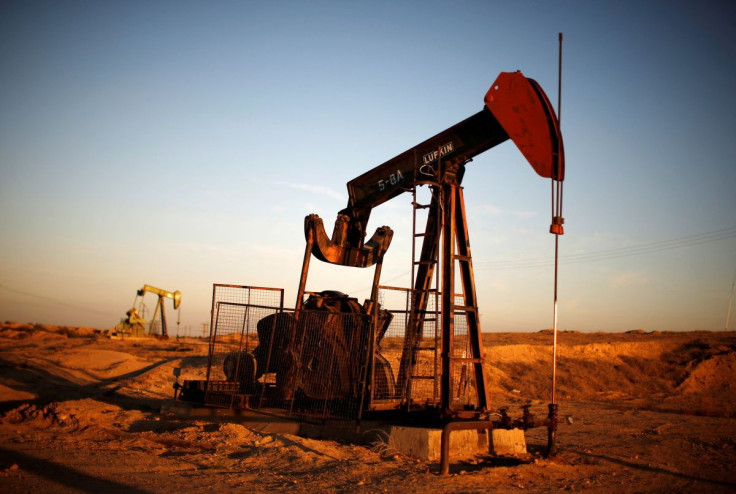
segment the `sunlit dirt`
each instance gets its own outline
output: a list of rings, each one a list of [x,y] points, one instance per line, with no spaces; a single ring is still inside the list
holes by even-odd
[[[401,455],[383,443],[352,444],[251,430],[238,423],[204,421],[161,416],[160,404],[173,396],[174,367],[182,368],[180,379],[203,379],[207,360],[207,341],[196,339],[113,340],[92,329],[5,323],[0,328],[0,492],[226,492],[236,488],[252,492],[547,492],[561,490],[595,492],[724,492],[736,490],[736,333],[691,332],[563,333],[558,334],[557,399],[560,405],[559,455],[545,460],[546,429],[527,431],[528,457],[519,462],[481,456],[452,462],[449,476],[439,476],[439,464]],[[551,391],[551,334],[543,332],[484,334],[485,362],[493,407],[507,406],[515,417],[527,402],[539,417],[545,414]]]

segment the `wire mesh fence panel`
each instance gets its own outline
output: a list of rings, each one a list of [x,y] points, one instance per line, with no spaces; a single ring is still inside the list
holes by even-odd
[[[451,388],[450,397],[452,401],[452,406],[457,408],[467,405],[478,405],[477,394],[475,384],[475,369],[473,364],[470,360],[478,356],[473,355],[471,344],[471,336],[468,319],[472,315],[466,310],[456,310],[453,315],[454,325],[452,348],[450,350],[453,359],[451,367]],[[466,307],[467,300],[465,295],[456,293],[453,302],[457,307]]]
[[[404,310],[389,310],[393,317],[383,335],[377,335],[372,376],[371,382],[373,383],[372,396],[372,403],[379,403],[383,401],[395,401],[400,399],[401,394],[397,386],[397,378],[400,366],[408,315]]]
[[[283,290],[229,285],[214,285],[213,293],[209,364],[204,402],[209,405],[226,407],[277,408],[293,414],[321,417],[358,418],[362,410],[405,403],[417,405],[438,405],[440,397],[440,353],[439,320],[437,308],[438,294],[430,294],[424,311],[418,315],[410,311],[409,290],[391,289],[391,296],[380,298],[384,305],[377,313],[348,297],[330,292],[309,295],[299,311],[283,310]],[[472,364],[462,361],[470,356],[466,313],[458,312],[455,316],[455,335],[453,339],[452,400],[459,404],[469,404],[474,395],[474,374]]]
[[[451,370],[451,397],[453,404],[458,406],[465,405],[477,405],[477,395],[475,385],[475,372],[473,364],[463,359],[471,360],[474,357],[468,332],[468,316],[467,312],[456,312],[454,316],[454,321],[455,331],[453,339],[452,357],[458,360],[454,360]]]
[[[382,394],[373,392],[374,403],[396,400],[418,405],[438,405],[440,401],[441,351],[441,317],[438,308],[442,295],[435,291],[428,292],[425,310],[416,315],[412,312],[411,289],[381,286],[380,303],[392,313],[393,319],[382,339],[378,340],[372,381],[376,390],[381,390],[380,382],[385,381],[386,371],[378,359],[386,360],[386,366],[396,374],[395,392]],[[450,380],[452,406],[476,405],[475,370],[470,360],[474,357],[470,344],[468,324],[468,312],[459,310],[454,313],[451,355]],[[455,306],[464,306],[464,295],[455,295]]]
[[[209,366],[205,399],[206,404],[227,407],[280,408],[290,413],[323,417],[357,417],[366,389],[367,365],[371,339],[373,318],[363,313],[364,309],[349,299],[335,299],[357,313],[343,313],[334,305],[319,303],[320,309],[292,311],[283,309],[283,292],[264,288],[215,285],[213,292]],[[330,297],[314,297],[323,302]]]
[[[248,395],[252,393],[257,367],[253,352],[259,344],[257,326],[259,321],[273,314],[280,313],[283,309],[283,289],[215,284],[213,288],[212,313],[205,403],[209,405],[230,407],[247,405]]]
[[[393,394],[374,394],[374,402],[397,400],[418,404],[435,405],[439,400],[439,315],[437,309],[439,294],[433,291],[426,294],[427,300],[425,309],[418,315],[411,310],[413,290],[394,287],[381,287],[380,298],[383,307],[393,315],[393,319],[381,341],[378,341],[378,350],[374,366],[373,385],[382,381],[386,371],[377,361],[381,358],[386,360],[388,368],[397,376]],[[377,392],[382,387],[376,386]]]
[[[368,358],[372,318],[364,314],[342,313],[326,310],[303,310],[293,312],[283,312],[262,319],[257,327],[261,342],[254,352],[257,362],[256,382],[258,399],[251,404],[255,407],[281,408],[292,414],[307,415],[319,417],[357,417],[366,387],[366,363]]]
[[[290,384],[293,391],[290,410],[294,412],[322,417],[357,417],[366,388],[366,365],[370,348],[370,340],[372,317],[362,314],[340,313],[318,310],[302,310],[297,313],[297,332],[294,353],[295,358],[290,373],[294,377]]]

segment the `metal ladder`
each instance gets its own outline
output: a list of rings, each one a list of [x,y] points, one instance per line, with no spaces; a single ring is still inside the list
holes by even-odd
[[[424,183],[431,188],[433,199],[429,204],[419,204],[417,190],[420,185],[419,180],[415,179],[412,191],[412,247],[411,292],[407,301],[410,326],[417,334],[413,342],[411,371],[407,384],[407,396],[412,396],[412,383],[422,380],[432,382],[432,395],[430,399],[432,403],[438,403],[440,394],[439,385],[439,352],[440,348],[439,299],[438,279],[435,275],[437,263],[437,253],[425,248],[418,254],[417,241],[426,244],[425,239],[438,229],[435,223],[439,217],[439,205],[441,201],[435,199],[435,194],[441,194],[441,189],[434,183]],[[417,217],[420,210],[427,210],[427,220],[424,232],[417,232]],[[429,352],[432,364],[427,373],[427,365],[419,366],[419,361]],[[432,339],[427,340],[425,336],[428,328]],[[436,282],[432,288],[432,279]],[[430,304],[433,309],[428,311]],[[417,279],[423,280],[418,284]],[[418,374],[421,369],[424,373]]]
[[[462,399],[468,395],[469,384],[474,384],[478,406],[482,411],[488,408],[487,384],[482,362],[483,354],[478,309],[462,187],[460,185],[462,166],[455,163],[444,164],[437,160],[436,165],[439,172],[428,176],[436,180],[415,180],[413,192],[412,285],[404,343],[397,382],[397,389],[404,404],[410,404],[417,398],[412,381],[433,379],[433,398],[423,397],[433,405],[439,405],[443,416],[452,416],[466,405]],[[431,373],[417,373],[417,363],[424,352],[433,352],[434,365]],[[455,348],[455,316],[464,316],[465,347]],[[430,204],[419,204],[415,188],[419,185],[428,185],[433,193]],[[422,345],[425,322],[434,322],[434,338],[431,344]],[[428,209],[425,232],[417,232],[417,211]],[[460,273],[461,294],[455,292],[455,271]],[[430,297],[435,297],[433,311],[427,311]],[[416,241],[422,239],[421,251],[417,257]],[[436,399],[439,385],[439,400]],[[433,279],[437,283],[432,287]]]

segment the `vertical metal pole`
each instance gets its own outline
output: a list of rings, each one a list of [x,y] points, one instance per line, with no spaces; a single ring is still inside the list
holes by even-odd
[[[313,229],[311,227],[307,229],[306,244],[302,270],[294,309],[294,316],[291,322],[290,335],[287,348],[284,351],[284,356],[289,363],[283,371],[284,376],[284,382],[288,383],[285,389],[277,389],[277,394],[282,396],[285,400],[290,401],[289,412],[290,416],[293,412],[294,402],[292,385],[297,377],[295,374],[300,372],[300,364],[302,345],[304,337],[304,332],[298,344],[296,343],[298,324],[308,273],[314,241]],[[288,389],[291,388],[291,393],[287,393]]]
[[[417,200],[417,180],[418,164],[417,151],[415,147],[414,154],[414,159],[415,163],[414,170],[414,185],[412,189],[412,225],[411,248],[411,256],[412,264],[410,274],[410,286],[413,290],[415,288],[416,268],[416,243],[417,239],[416,235],[417,219],[417,209],[418,205]],[[412,291],[411,296],[407,301],[407,308],[410,315],[410,320],[413,320],[415,316],[414,309],[416,304],[412,303],[415,295]]]
[[[160,335],[164,338],[168,337],[167,325],[165,324],[167,323],[165,314],[165,310],[164,306],[163,299],[160,295],[159,297],[159,302],[158,302],[161,308],[162,331],[162,335]]]
[[[211,366],[214,353],[214,333],[216,326],[216,321],[219,320],[219,302],[216,307],[217,288],[218,284],[213,284],[211,311],[210,324],[210,332],[208,344],[208,361],[206,382],[209,383]],[[203,323],[203,338],[205,335],[205,329],[206,323]],[[217,306],[217,316],[215,309]]]
[[[481,328],[475,283],[465,207],[463,189],[458,186],[455,193],[456,207],[455,213],[456,217],[455,232],[459,268],[466,308],[466,317],[468,327],[467,344],[470,356],[473,360],[473,367],[478,407],[482,410],[488,410],[490,402],[486,377],[483,367],[483,349]]]
[[[277,326],[277,323],[283,314],[284,296],[284,290],[280,288],[279,292],[280,294],[278,311],[273,314],[273,321],[271,327],[266,360],[264,368],[267,375],[271,367],[271,359],[273,347],[273,343]],[[264,384],[261,388],[258,404],[258,408],[262,408],[266,386],[265,377],[264,379]],[[259,339],[259,346],[263,343]]]
[[[554,281],[553,329],[553,362],[552,385],[552,396],[551,403],[556,404],[556,368],[557,346],[558,314],[558,265],[559,243],[559,231],[555,229]],[[558,85],[558,106],[557,110],[558,116],[558,125],[560,124],[561,110],[561,81],[562,59],[562,48],[563,34],[559,32]],[[553,216],[561,216],[560,191],[558,181],[557,193],[556,197],[558,201],[553,201]],[[553,180],[553,198],[556,194],[554,188],[555,180]]]
[[[249,334],[249,319],[250,311],[251,293],[252,289],[248,287],[247,292],[245,311],[243,320],[243,324],[241,328],[241,334],[243,334],[245,339],[245,348],[244,348],[246,352],[250,351],[248,338]]]
[[[724,328],[727,332],[729,327],[731,310],[734,296],[734,289],[736,286],[736,268],[734,271],[734,275],[732,283],[731,291],[727,312],[725,327],[726,328]]]
[[[558,104],[557,113],[558,123],[561,122],[561,82],[562,60],[562,51],[563,33],[560,32],[558,37],[559,45],[558,68]]]
[[[442,316],[441,383],[440,397],[441,413],[447,415],[451,414],[452,382],[452,367],[451,360],[453,347],[454,319],[454,263],[453,256],[454,246],[455,216],[454,212],[455,204],[456,184],[443,184],[444,191],[442,204],[444,208],[443,214],[444,218],[442,240],[442,302]]]
[[[553,318],[553,361],[552,384],[552,392],[551,403],[556,404],[556,368],[557,346],[558,313],[558,293],[557,289],[558,279],[558,245],[559,235],[555,233],[555,251],[554,274],[554,295]]]
[[[375,268],[373,280],[371,294],[371,299],[374,304],[378,305],[379,293],[379,288],[380,277],[382,269],[382,262],[383,258],[381,257],[377,260]]]
[[[209,388],[212,366],[215,353],[215,343],[217,327],[217,323],[219,320],[220,301],[216,302],[216,291],[217,285],[213,285],[213,300],[212,304],[210,328],[209,347],[208,362],[205,389],[205,395],[204,402],[207,403],[208,399]]]
[[[364,363],[358,410],[357,411],[357,427],[359,427],[362,417],[367,391],[369,391],[368,402],[369,408],[373,401],[373,396],[375,392],[375,384],[373,380],[374,371],[375,345],[376,331],[378,323],[379,307],[378,301],[380,276],[382,268],[382,256],[377,262],[374,274],[371,300],[372,298],[371,313],[371,320]]]
[[[314,240],[313,237],[313,229],[309,227],[307,235],[307,240],[303,262],[303,265],[298,289],[297,298],[295,304],[295,316],[302,304],[311,257]]]
[[[553,359],[552,382],[552,391],[551,402],[549,406],[548,425],[548,440],[546,456],[554,456],[557,451],[556,443],[557,419],[558,406],[556,402],[556,371],[557,349],[558,317],[558,271],[559,237],[561,230],[562,213],[561,208],[562,193],[561,184],[557,177],[553,177],[552,183],[553,209],[552,213],[553,217],[553,227],[556,223],[558,227],[552,230],[555,236],[554,273],[553,332]],[[562,57],[562,46],[563,34],[559,32],[558,87],[558,125],[559,125],[561,113],[561,79]]]

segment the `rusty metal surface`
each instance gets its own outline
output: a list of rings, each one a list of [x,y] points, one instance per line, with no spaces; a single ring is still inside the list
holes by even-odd
[[[370,210],[403,193],[417,181],[428,182],[439,182],[442,178],[437,166],[438,160],[454,160],[463,163],[507,140],[508,135],[490,111],[485,108],[474,115],[441,132],[380,165],[348,182],[349,201],[346,209],[343,213],[366,220]]]
[[[327,236],[322,219],[316,213],[305,217],[305,232],[308,237],[311,233],[314,240],[314,244],[312,252],[315,257],[324,262],[356,267],[368,267],[380,262],[390,245],[394,233],[388,226],[379,227],[369,241],[357,246],[352,246],[345,241],[348,230],[349,217],[342,215],[338,215],[332,237]]]
[[[490,406],[484,369],[481,331],[462,185],[467,161],[511,137],[538,174],[560,181],[564,178],[564,154],[558,122],[546,96],[537,83],[518,72],[501,74],[487,93],[483,110],[348,182],[349,203],[338,215],[331,238],[327,236],[322,220],[316,214],[305,217],[306,245],[294,309],[284,309],[282,289],[276,299],[262,299],[269,289],[215,284],[209,366],[204,400],[216,406],[280,407],[290,413],[321,417],[361,418],[363,411],[430,409],[440,421],[487,416]],[[423,241],[419,262],[412,258],[412,288],[397,290],[379,286],[382,262],[392,239],[392,229],[382,226],[366,242],[366,228],[371,209],[413,188],[426,184],[431,191],[424,232],[418,235]],[[311,256],[324,262],[363,268],[375,266],[370,298],[362,303],[340,292],[306,292]],[[518,423],[525,428],[534,426],[534,418],[527,413],[517,422],[502,412],[502,426]]]
[[[439,166],[442,161],[461,167],[478,155],[511,138],[534,169],[541,176],[558,180],[564,180],[564,147],[557,117],[545,93],[537,83],[518,72],[501,73],[485,95],[483,110],[351,180],[347,184],[349,198],[347,206],[339,214],[330,241],[321,222],[312,217],[311,224],[321,233],[314,238],[320,247],[315,251],[324,262],[365,267],[366,252],[362,251],[372,209],[422,183],[448,183],[447,173],[454,173],[450,168]],[[380,228],[373,237],[373,242],[386,237]],[[462,181],[462,168],[459,168],[458,182]]]
[[[507,72],[501,73],[486,94],[484,100],[486,105],[533,168],[540,176],[557,180],[564,180],[564,154],[563,143],[558,121],[547,96],[536,81],[527,78],[519,71],[511,73]]]
[[[209,354],[204,401],[207,405],[230,407],[243,400],[238,396],[244,394],[249,383],[243,378],[252,370],[252,361],[246,356],[259,345],[257,327],[260,320],[283,310],[283,289],[215,284],[213,290],[210,331]]]
[[[230,285],[213,285],[212,323],[207,378],[202,386],[187,384],[191,388],[183,395],[192,397],[200,387],[204,389],[204,404],[223,407],[280,408],[294,414],[328,417],[357,418],[367,388],[367,367],[379,373],[377,396],[391,394],[395,386],[387,360],[379,354],[369,358],[370,342],[373,337],[374,317],[355,299],[336,292],[309,293],[298,311],[283,309],[283,290]],[[385,311],[379,311],[377,319],[379,327],[388,327],[392,315]]]

